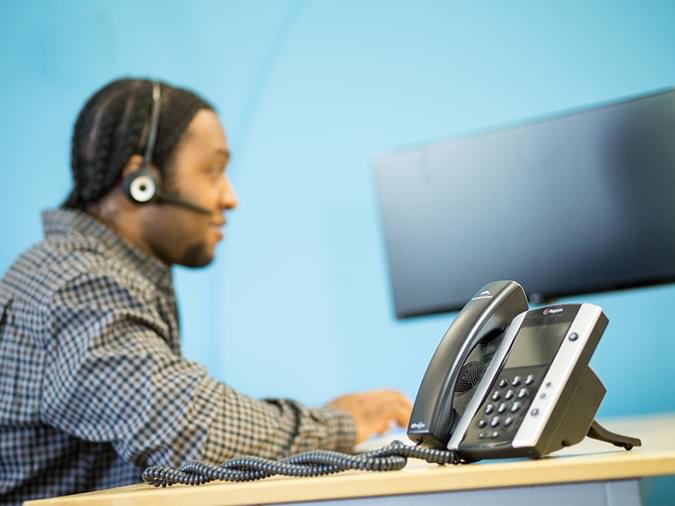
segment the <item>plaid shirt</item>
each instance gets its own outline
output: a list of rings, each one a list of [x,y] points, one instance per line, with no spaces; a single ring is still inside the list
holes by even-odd
[[[67,494],[139,482],[142,468],[156,464],[176,465],[193,458],[217,463],[235,455],[252,454],[274,458],[315,448],[349,450],[354,442],[354,423],[348,414],[328,409],[311,409],[290,400],[255,400],[210,377],[201,365],[182,358],[179,347],[179,330],[171,271],[165,264],[136,250],[100,222],[79,211],[60,209],[43,214],[45,239],[18,258],[0,284],[0,502],[18,502],[26,499]]]

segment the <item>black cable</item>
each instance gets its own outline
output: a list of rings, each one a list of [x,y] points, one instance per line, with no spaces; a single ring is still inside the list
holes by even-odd
[[[145,482],[152,485],[165,487],[176,484],[198,485],[216,480],[225,481],[248,481],[259,480],[274,475],[303,477],[327,475],[350,469],[368,471],[389,471],[402,469],[407,464],[407,458],[415,458],[442,465],[460,463],[461,459],[455,451],[424,448],[419,446],[408,446],[399,441],[394,441],[388,446],[372,451],[354,455],[324,450],[308,451],[278,460],[274,460],[257,457],[236,457],[228,460],[220,465],[213,465],[197,462],[186,463],[177,468],[162,466],[152,466],[145,469],[142,476]]]

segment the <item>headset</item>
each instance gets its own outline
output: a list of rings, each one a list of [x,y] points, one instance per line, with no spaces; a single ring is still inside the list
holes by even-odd
[[[147,143],[141,168],[126,176],[123,181],[123,186],[127,195],[132,202],[141,205],[153,202],[161,202],[175,205],[203,214],[211,215],[212,211],[208,209],[184,200],[177,196],[169,193],[163,192],[158,182],[149,169],[156,140],[159,121],[161,94],[161,87],[157,81],[153,81],[151,119]]]

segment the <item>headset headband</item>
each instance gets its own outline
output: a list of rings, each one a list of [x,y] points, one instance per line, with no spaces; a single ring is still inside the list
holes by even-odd
[[[153,81],[152,84],[153,87],[152,92],[152,107],[150,128],[144,156],[143,169],[150,166],[157,134],[160,110],[161,88],[157,81]]]

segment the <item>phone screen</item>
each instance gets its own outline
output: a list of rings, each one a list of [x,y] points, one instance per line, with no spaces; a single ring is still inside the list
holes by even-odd
[[[506,368],[512,368],[529,366],[544,365],[550,363],[557,351],[571,323],[568,321],[541,325],[524,326],[519,330],[505,365]]]

